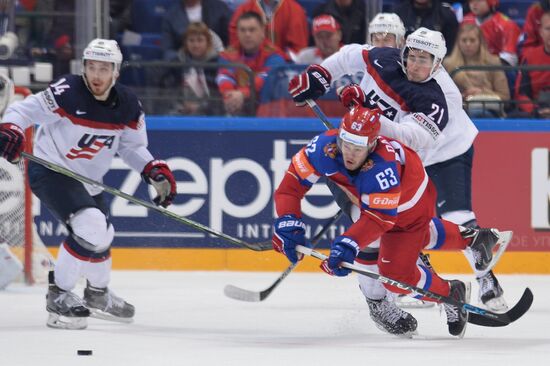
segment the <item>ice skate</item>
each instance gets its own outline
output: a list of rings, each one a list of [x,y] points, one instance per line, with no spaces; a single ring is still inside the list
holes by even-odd
[[[470,245],[466,250],[470,250],[474,260],[475,268],[478,271],[489,271],[494,267],[506,249],[512,238],[512,231],[503,231],[501,232],[496,229],[467,229],[462,232],[463,238],[472,238],[472,241]],[[491,250],[498,245],[499,247],[495,253]]]
[[[466,328],[469,316],[468,312],[454,305],[443,303],[443,306],[446,313],[449,332],[452,335],[460,337],[458,338],[463,338]],[[468,303],[470,298],[470,292],[471,290],[470,283],[466,283],[456,280],[450,280],[450,290],[449,297],[453,298],[458,301]]]
[[[398,307],[390,296],[386,295],[385,298],[378,300],[373,300],[366,298],[367,303],[369,307],[371,318],[379,329],[385,332],[402,337],[412,337],[412,335],[416,334],[417,322],[413,316]]]
[[[497,279],[493,272],[489,270],[489,272],[482,276],[476,278],[479,285],[479,301],[485,305],[488,309],[497,312],[503,312],[508,310],[508,306],[503,296],[504,292]]]
[[[75,294],[70,291],[66,291],[61,289],[54,284],[50,284],[46,298],[46,309],[49,314],[46,326],[61,329],[85,329],[87,326],[87,317],[90,316],[90,312],[81,299]]]
[[[134,306],[126,302],[121,298],[115,295],[112,291],[107,288],[99,288],[93,287],[88,283],[84,291],[84,300],[90,311],[90,316],[96,318],[105,320],[126,323],[132,323],[135,310]]]

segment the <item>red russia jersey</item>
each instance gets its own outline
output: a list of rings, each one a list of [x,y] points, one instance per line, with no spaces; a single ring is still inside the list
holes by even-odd
[[[525,20],[523,28],[524,41],[523,42],[523,49],[525,50],[531,47],[535,47],[542,44],[542,40],[540,36],[539,30],[541,23],[541,18],[544,11],[539,3],[535,3],[529,7]]]
[[[498,56],[502,52],[512,53],[513,54],[517,53],[517,45],[521,32],[519,26],[505,15],[500,12],[496,12],[490,16],[480,24],[473,13],[470,13],[465,16],[463,22],[466,23],[473,23],[479,25],[483,33],[489,49],[490,53]]]
[[[546,70],[534,70],[530,71],[520,71],[516,80],[516,99],[526,101],[536,102],[541,91],[550,91],[550,72]],[[544,46],[542,46],[526,49],[523,57],[521,61],[521,65],[550,65],[550,55],[544,51]],[[522,103],[517,106],[522,110],[531,113],[532,113],[536,106],[534,103]]]
[[[254,74],[254,83],[256,92],[260,91],[269,70],[272,66],[285,64],[283,53],[269,41],[265,40],[257,53],[251,56],[245,55],[240,47],[231,47],[220,54],[220,64],[231,63],[239,63],[244,64],[250,68]],[[248,98],[250,94],[249,88],[250,84],[249,79],[250,75],[245,69],[236,67],[220,67],[216,80],[219,88],[222,93],[229,90],[238,89],[242,91]]]
[[[305,11],[295,0],[280,0],[273,11],[269,16],[264,12],[259,0],[248,0],[239,6],[235,11],[231,19],[229,27],[229,41],[230,45],[234,46],[238,45],[237,30],[237,21],[240,15],[248,11],[254,11],[261,15],[266,21],[266,37],[277,46],[285,52],[292,51],[290,52],[297,53],[302,49],[308,46],[309,38],[309,28]]]
[[[389,230],[396,231],[405,230],[413,226],[418,218],[433,217],[434,204],[433,200],[426,200],[424,195],[429,179],[417,154],[412,150],[396,140],[380,137],[374,151],[370,154],[362,167],[355,172],[349,172],[345,167],[342,155],[337,147],[337,130],[331,130],[316,137],[293,157],[286,175],[275,193],[277,215],[292,214],[301,217],[300,201],[313,184],[323,175],[337,184],[360,210],[360,218],[343,234],[353,238],[363,248]]]

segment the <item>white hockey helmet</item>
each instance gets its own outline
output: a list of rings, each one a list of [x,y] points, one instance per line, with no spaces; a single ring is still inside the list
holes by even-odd
[[[438,70],[441,63],[446,54],[447,50],[445,40],[442,33],[422,27],[416,30],[406,38],[405,46],[402,50],[401,55],[403,71],[406,73],[406,62],[409,50],[411,49],[415,49],[423,51],[433,55],[433,61],[431,70],[428,78],[424,82],[429,81]]]
[[[405,28],[403,23],[401,19],[397,14],[393,13],[378,13],[372,20],[369,24],[368,29],[368,41],[372,43],[372,35],[376,33],[389,34],[395,35],[397,47],[401,47],[405,34]]]
[[[84,50],[82,59],[84,64],[86,60],[93,60],[97,61],[110,62],[114,64],[115,77],[118,77],[123,57],[118,44],[115,40],[101,39],[98,38],[91,41]]]

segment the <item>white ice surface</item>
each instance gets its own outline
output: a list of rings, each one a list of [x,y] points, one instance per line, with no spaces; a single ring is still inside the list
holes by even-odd
[[[357,287],[356,278],[332,278],[323,274],[293,273],[265,301],[258,303],[244,303],[223,296],[223,286],[230,284],[253,290],[260,290],[269,286],[280,273],[206,272],[166,272],[114,271],[111,286],[115,292],[136,306],[135,323],[128,325],[90,319],[88,329],[76,331],[50,329],[45,326],[45,285],[32,286],[12,285],[0,293],[0,365],[50,365],[54,366],[75,365],[259,365],[366,365],[445,365],[548,365],[550,356],[550,276],[504,275],[500,277],[509,303],[515,303],[526,286],[532,289],[535,299],[531,310],[522,318],[507,327],[489,329],[469,324],[464,340],[458,340],[447,333],[445,316],[438,308],[410,310],[419,321],[419,335],[412,339],[401,339],[380,332],[370,320],[367,307]],[[93,350],[93,356],[77,356],[77,349]],[[472,286],[472,297],[478,296],[475,280]]]

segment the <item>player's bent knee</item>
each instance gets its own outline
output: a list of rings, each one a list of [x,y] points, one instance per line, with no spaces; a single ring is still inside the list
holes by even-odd
[[[79,211],[70,218],[71,233],[74,239],[81,245],[87,249],[96,252],[104,251],[110,247],[114,237],[114,228],[108,221],[105,215],[97,208],[93,207],[89,207]]]
[[[406,272],[395,267],[390,264],[379,263],[379,268],[380,274],[384,276],[403,283],[413,285],[415,284],[415,272]],[[395,293],[408,293],[409,291],[384,283],[384,287],[388,290]]]

